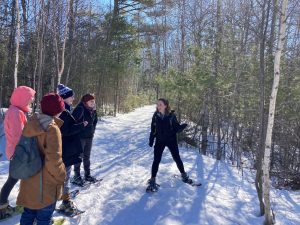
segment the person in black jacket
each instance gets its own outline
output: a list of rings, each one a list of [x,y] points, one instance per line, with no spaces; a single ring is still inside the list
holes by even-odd
[[[87,94],[82,97],[81,102],[77,105],[72,114],[77,122],[82,122],[87,120],[88,124],[79,134],[82,148],[83,148],[83,160],[85,175],[85,180],[83,180],[80,174],[80,169],[81,163],[76,164],[74,167],[74,172],[75,174],[73,180],[73,184],[80,186],[83,186],[85,181],[91,182],[93,183],[97,181],[96,178],[92,177],[90,171],[90,158],[92,146],[93,139],[96,127],[98,120],[96,109],[95,96],[92,94]]]
[[[183,131],[187,126],[187,124],[180,125],[178,121],[174,112],[170,110],[170,108],[168,100],[162,98],[157,101],[157,109],[152,118],[150,138],[149,139],[149,146],[153,148],[154,141],[155,139],[154,154],[154,158],[152,166],[152,172],[151,177],[149,181],[149,185],[147,188],[147,192],[153,192],[157,191],[156,177],[164,149],[168,147],[175,162],[182,176],[182,181],[188,183],[192,183],[192,180],[190,179],[185,171],[183,163],[180,156],[179,151],[177,139],[177,134]]]
[[[76,208],[70,198],[69,189],[70,191],[70,181],[71,169],[72,165],[78,164],[83,161],[81,156],[83,151],[81,144],[79,135],[82,130],[88,125],[88,121],[84,121],[77,123],[74,118],[71,114],[71,107],[73,103],[74,99],[74,94],[73,90],[68,87],[64,86],[63,84],[59,84],[57,88],[58,89],[58,93],[64,100],[65,106],[65,110],[61,114],[59,118],[64,121],[63,125],[60,129],[62,134],[62,155],[63,161],[65,165],[67,174],[64,184],[64,189],[62,198],[63,202],[59,208],[62,211],[67,214],[72,214]]]

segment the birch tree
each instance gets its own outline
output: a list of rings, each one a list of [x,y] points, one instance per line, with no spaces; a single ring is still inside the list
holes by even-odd
[[[274,63],[274,75],[273,82],[272,91],[270,99],[269,111],[267,129],[266,133],[265,148],[263,168],[263,181],[264,179],[263,187],[263,191],[265,207],[265,224],[268,225],[274,224],[274,220],[271,208],[270,197],[270,175],[269,170],[270,172],[271,151],[272,137],[274,122],[276,104],[276,100],[279,86],[280,78],[281,75],[280,68],[281,57],[286,36],[286,12],[288,0],[283,0],[282,5],[280,20],[280,27],[278,40]]]
[[[267,35],[267,30],[269,21],[270,5],[270,0],[264,0],[261,9],[261,16],[259,28],[259,74],[260,101],[259,106],[259,143],[257,152],[256,163],[256,171],[257,169],[255,183],[259,201],[260,203],[260,216],[264,215],[265,206],[263,200],[263,157],[265,149],[264,150],[265,132],[265,122],[266,118],[265,113],[265,94],[266,90],[265,65],[265,50]]]
[[[64,30],[64,36],[63,43],[61,51],[61,63],[59,63],[59,54],[58,39],[56,34],[55,37],[55,44],[57,53],[57,72],[58,72],[57,76],[57,80],[58,84],[61,83],[62,73],[63,75],[65,64],[65,52],[68,33],[69,24],[70,6],[71,5],[73,5],[73,0],[68,0],[67,3],[66,20],[66,22]],[[54,28],[55,32],[57,31]]]
[[[18,73],[19,55],[20,37],[21,37],[20,26],[20,16],[19,3],[18,1],[20,0],[15,0],[16,19],[17,20],[16,29],[16,46],[15,57],[14,74],[14,88],[17,88],[18,84]]]

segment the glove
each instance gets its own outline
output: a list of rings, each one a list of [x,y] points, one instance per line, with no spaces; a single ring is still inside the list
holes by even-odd
[[[153,147],[154,141],[149,141],[149,146],[152,147]]]
[[[152,147],[153,147],[154,142],[154,138],[150,137],[149,142],[149,146]]]
[[[183,131],[188,125],[189,124],[182,124],[179,126],[178,133],[179,133]]]

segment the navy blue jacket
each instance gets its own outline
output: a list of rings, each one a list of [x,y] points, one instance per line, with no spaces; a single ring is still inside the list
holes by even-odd
[[[93,138],[98,120],[98,118],[96,110],[92,110],[92,111],[86,108],[84,104],[82,102],[77,105],[72,114],[76,121],[78,122],[82,122],[87,121],[88,123],[88,124],[80,133],[80,138]]]
[[[63,125],[60,129],[62,134],[62,155],[63,161],[66,167],[82,162],[82,160],[81,155],[83,151],[81,143],[79,136],[83,129],[84,129],[84,125],[82,122],[77,124],[74,118],[71,114],[69,110],[71,110],[69,105],[65,104],[65,106],[66,110],[62,112],[61,116],[60,114],[60,119],[64,121]]]
[[[187,124],[184,124],[180,125],[174,112],[164,115],[158,112],[155,112],[152,118],[151,127],[151,129],[149,141],[149,145],[152,146],[156,138],[156,142],[164,143],[171,142],[177,142],[177,138],[176,134],[183,131],[187,126]]]

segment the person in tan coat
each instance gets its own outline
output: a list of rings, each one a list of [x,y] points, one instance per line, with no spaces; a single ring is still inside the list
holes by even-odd
[[[51,224],[52,215],[55,209],[57,200],[61,200],[62,190],[66,174],[65,167],[62,160],[62,143],[60,127],[63,123],[58,117],[64,109],[64,104],[63,100],[59,95],[52,93],[43,96],[41,103],[41,109],[42,113],[33,116],[28,122],[24,128],[22,135],[29,137],[37,137],[39,148],[43,162],[42,170],[37,174],[27,179],[21,180],[20,187],[20,191],[17,200],[17,205],[24,207],[24,211],[21,217],[20,225],[32,225],[36,221],[38,225],[47,225]]]

